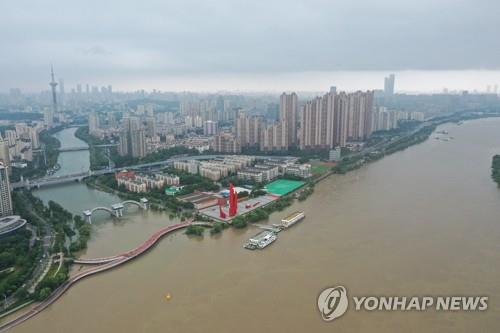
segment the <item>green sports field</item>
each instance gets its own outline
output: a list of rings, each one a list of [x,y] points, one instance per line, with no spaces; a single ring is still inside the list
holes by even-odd
[[[281,196],[285,195],[299,188],[305,184],[306,183],[302,181],[292,180],[280,179],[266,185],[265,188],[269,193]]]

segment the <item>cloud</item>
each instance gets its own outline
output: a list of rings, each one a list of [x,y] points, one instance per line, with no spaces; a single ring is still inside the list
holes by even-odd
[[[89,48],[81,50],[85,55],[96,56],[104,56],[111,55],[112,53],[104,47],[95,45]]]
[[[500,2],[485,0],[375,0],[270,0],[266,1],[224,0],[143,1],[117,0],[106,1],[92,0],[73,2],[54,0],[38,1],[19,0],[0,3],[1,58],[0,67],[6,74],[0,77],[0,87],[21,86],[38,81],[33,76],[45,71],[51,61],[58,71],[76,78],[100,80],[115,76],[166,76],[175,74],[260,72],[279,73],[313,71],[439,69],[446,70],[479,69],[500,69],[500,43],[497,43],[500,12]]]

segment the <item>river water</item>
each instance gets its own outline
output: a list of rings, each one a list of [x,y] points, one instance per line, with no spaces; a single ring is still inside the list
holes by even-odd
[[[58,162],[62,168],[55,173],[56,176],[79,173],[88,171],[90,166],[89,151],[75,151],[73,152],[63,152],[59,154]],[[87,143],[73,136],[77,129],[78,128],[74,127],[65,129],[54,134],[54,136],[61,142],[61,148],[70,148],[88,146]]]
[[[283,212],[271,214],[270,222],[275,223],[294,210],[304,210],[307,219],[279,235],[278,240],[263,251],[246,251],[241,246],[257,229],[250,227],[243,231],[230,229],[215,237],[206,234],[203,239],[190,238],[180,232],[167,237],[145,255],[122,267],[90,278],[79,283],[47,310],[11,331],[16,332],[255,332],[472,332],[497,332],[500,324],[500,191],[490,178],[491,156],[500,152],[500,119],[483,119],[458,125],[448,124],[441,126],[455,138],[449,141],[431,139],[343,176],[333,176],[318,184],[313,195]],[[466,295],[489,295],[489,309],[485,312],[377,312],[355,311],[352,303],[344,316],[328,323],[322,321],[316,306],[317,296],[326,286],[345,285],[350,296],[391,295],[413,296]],[[131,211],[122,222],[114,222],[105,215],[99,216],[94,223],[92,239],[85,257],[104,256],[119,253],[140,243],[161,226],[174,223],[161,213]],[[119,202],[117,197],[86,188],[82,183],[62,187],[45,189],[36,192],[42,199],[58,201],[76,214],[89,207]],[[165,293],[173,295],[170,301],[165,300]]]

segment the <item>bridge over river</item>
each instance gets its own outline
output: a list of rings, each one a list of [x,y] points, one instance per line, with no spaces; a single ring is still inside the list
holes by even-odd
[[[120,203],[114,204],[109,207],[100,206],[95,208],[83,211],[83,215],[87,222],[92,223],[91,216],[97,211],[104,211],[110,213],[110,215],[119,218],[123,216],[123,212],[125,205],[134,205],[146,211],[149,207],[149,202],[147,198],[141,198],[139,202],[132,200],[127,200]]]
[[[82,181],[84,179],[91,176],[96,176],[115,173],[124,170],[134,170],[152,168],[172,165],[174,161],[190,159],[197,160],[213,159],[224,155],[196,155],[194,156],[180,156],[161,161],[149,163],[138,164],[133,166],[129,166],[116,168],[109,168],[100,170],[90,171],[66,175],[45,177],[32,180],[28,180],[12,183],[11,186],[13,189],[22,188],[38,188],[48,186],[53,186]],[[290,156],[276,156],[272,158],[290,158]],[[270,156],[256,156],[256,158],[267,158]]]

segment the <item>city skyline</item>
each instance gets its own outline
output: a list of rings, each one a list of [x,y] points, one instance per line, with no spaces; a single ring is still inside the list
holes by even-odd
[[[179,76],[151,77],[129,81],[118,79],[109,79],[86,80],[79,78],[70,78],[54,66],[56,81],[63,81],[67,89],[63,92],[68,95],[72,91],[83,94],[94,93],[93,89],[99,91],[104,88],[114,92],[134,92],[143,90],[147,92],[159,91],[163,92],[224,93],[263,93],[280,94],[284,92],[291,92],[312,94],[326,92],[325,87],[335,85],[346,91],[351,92],[359,90],[384,90],[384,79],[390,75],[395,73],[396,80],[394,93],[440,93],[444,91],[455,92],[467,91],[488,92],[488,86],[492,89],[500,84],[500,70],[428,70],[346,71],[326,72],[250,73],[233,73],[211,74],[203,73]],[[7,93],[12,89],[20,89],[21,92],[30,94],[51,91],[47,84],[47,77],[50,81],[50,63],[40,75],[31,80],[29,86],[20,86],[14,76],[9,83],[0,82],[0,94]]]
[[[484,0],[268,0],[98,1],[22,0],[0,3],[1,54],[0,81],[0,332],[180,332],[333,332],[467,331],[494,332],[499,329],[500,269],[500,223],[500,43],[496,43],[500,25],[500,1]]]

